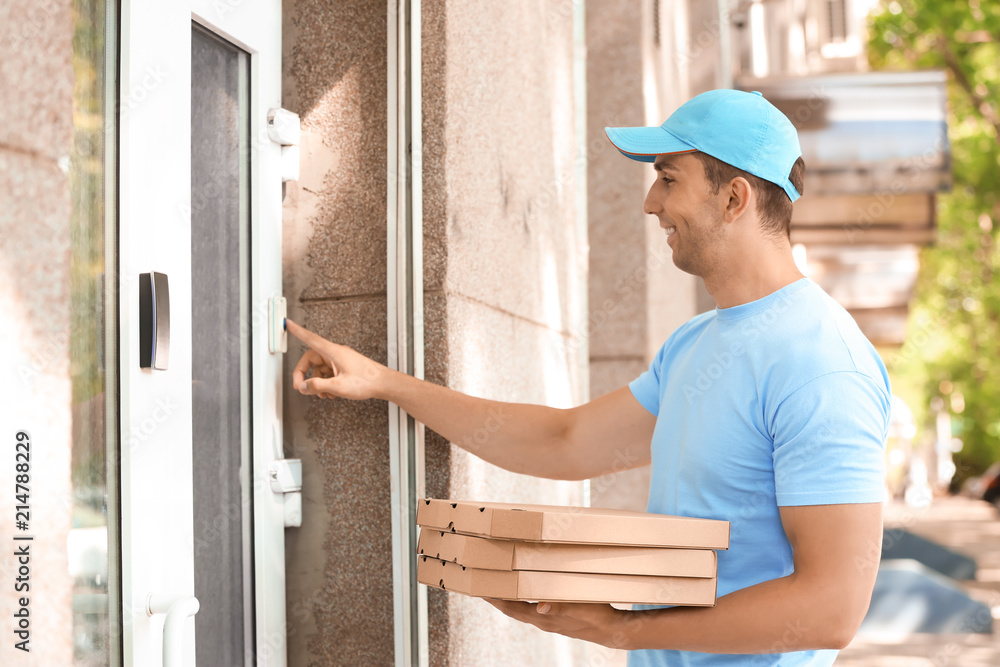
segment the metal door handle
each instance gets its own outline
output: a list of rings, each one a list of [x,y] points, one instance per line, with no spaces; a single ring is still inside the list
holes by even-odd
[[[186,618],[193,616],[200,610],[200,604],[195,596],[176,596],[156,594],[149,594],[146,599],[146,609],[147,615],[162,614],[166,615],[163,632],[162,661],[162,667],[181,667],[183,663],[183,626]]]
[[[139,290],[140,294],[139,312],[140,320],[140,367],[167,370],[169,357],[170,321],[169,292],[167,274],[152,272],[140,274]]]

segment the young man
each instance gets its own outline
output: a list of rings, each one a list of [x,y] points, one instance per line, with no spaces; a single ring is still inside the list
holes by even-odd
[[[678,268],[701,277],[719,307],[685,322],[665,343],[647,371],[627,386],[572,410],[482,400],[402,375],[288,322],[289,331],[311,346],[294,370],[294,385],[303,395],[390,400],[454,443],[461,443],[497,409],[507,416],[500,429],[474,453],[507,470],[556,479],[588,479],[608,472],[622,459],[652,465],[648,511],[731,521],[730,550],[718,552],[718,604],[711,608],[638,606],[622,611],[607,605],[489,601],[506,614],[552,632],[629,650],[629,665],[829,665],[854,635],[868,607],[879,560],[882,529],[883,453],[890,403],[889,382],[881,360],[847,313],[795,267],[788,234],[792,203],[802,192],[803,167],[796,133],[789,120],[759,94],[720,89],[699,95],[681,107],[660,127],[607,129],[610,140],[626,157],[653,163],[657,178],[645,199],[644,212],[658,217]]]

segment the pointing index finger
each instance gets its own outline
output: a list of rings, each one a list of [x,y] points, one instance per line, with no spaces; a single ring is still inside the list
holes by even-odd
[[[292,321],[291,319],[286,319],[286,327],[288,332],[307,345],[311,348],[316,349],[321,347],[327,340]]]

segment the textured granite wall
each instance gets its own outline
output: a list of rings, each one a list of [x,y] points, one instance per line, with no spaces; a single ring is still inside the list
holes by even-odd
[[[435,1],[423,3],[424,222],[426,377],[479,396],[564,406],[576,404],[585,396],[570,329],[581,318],[585,241],[575,229],[572,4],[461,2]],[[302,180],[286,187],[285,272],[291,314],[321,333],[385,360],[385,103],[385,4],[295,0],[285,4],[285,106],[301,114],[303,127]],[[288,394],[286,450],[304,461],[304,525],[287,533],[290,665],[390,664],[393,647],[387,423],[385,403],[317,402]],[[582,657],[583,646],[511,621],[483,602],[430,591],[431,663],[436,665],[549,664]],[[549,481],[504,472],[427,433],[427,493],[434,496],[574,504],[582,501],[581,484]],[[299,355],[297,347],[286,357],[289,367]]]
[[[284,2],[284,106],[300,114],[303,132],[300,182],[286,184],[283,246],[285,285],[290,317],[326,337],[351,346],[382,362],[386,360],[386,3],[325,0],[292,0]],[[288,651],[289,665],[388,665],[393,661],[393,611],[387,410],[384,403],[307,400],[291,390],[290,373],[303,348],[292,340],[286,358],[286,454],[303,460],[303,526],[286,531]]]
[[[12,584],[20,566],[7,536],[14,517],[14,440],[17,430],[27,430],[31,437],[31,500],[30,547],[30,654],[32,664],[72,664],[72,582],[68,574],[66,539],[70,526],[71,387],[69,366],[70,294],[70,189],[65,169],[71,148],[73,123],[72,2],[61,0],[39,4],[24,0],[0,2],[0,98],[3,102],[4,121],[0,126],[0,310],[5,325],[0,333],[0,425],[6,455],[0,475],[6,493],[0,496],[0,513],[4,518],[4,548],[0,556],[0,605],[5,617],[4,641],[0,645],[0,664],[23,664],[26,655],[14,648],[12,613],[18,608]]]

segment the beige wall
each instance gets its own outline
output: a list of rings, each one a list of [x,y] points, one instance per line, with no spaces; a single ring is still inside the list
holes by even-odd
[[[711,67],[713,49],[692,48],[682,33],[678,40],[677,24],[687,24],[687,3],[661,3],[659,37],[653,38],[653,12],[648,2],[638,12],[632,0],[587,0],[587,98],[589,260],[590,386],[593,398],[622,387],[647,369],[651,360],[671,332],[696,313],[696,279],[674,267],[665,236],[656,219],[642,212],[643,201],[654,176],[650,165],[626,159],[608,142],[604,127],[658,125],[688,97],[689,64],[699,60],[701,68]],[[645,511],[648,499],[650,466],[626,470],[635,463],[620,457],[617,472],[591,480],[591,505]],[[594,646],[590,651],[591,665],[625,666],[626,653],[620,650]]]
[[[490,398],[568,407],[581,401],[586,393],[576,354],[575,326],[582,318],[582,264],[585,242],[576,229],[574,124],[572,60],[573,16],[571,3],[437,1],[424,3],[424,94],[425,242],[442,251],[425,265],[428,375],[459,390]],[[432,664],[469,665],[522,664],[526,665],[581,664],[583,645],[512,621],[481,601],[430,590],[430,625],[448,628],[448,646],[432,641]],[[430,434],[427,441],[428,490],[460,498],[565,504],[580,504],[582,484],[548,481],[502,471]]]
[[[38,5],[27,0],[0,3],[0,94],[5,121],[0,126],[0,307],[4,324],[0,336],[0,428],[5,453],[0,470],[4,491],[0,496],[3,543],[0,547],[0,607],[4,617],[0,664],[24,664],[25,654],[13,648],[13,614],[17,608],[13,583],[20,567],[14,556],[15,545],[30,544],[30,655],[32,664],[66,665],[72,662],[71,581],[67,573],[66,537],[70,528],[71,387],[69,365],[70,295],[69,253],[70,233],[70,189],[64,169],[71,149],[73,71],[71,63],[71,2],[59,1]],[[14,511],[14,435],[21,428],[30,432],[32,447],[30,493],[32,542],[12,542]]]
[[[625,158],[606,140],[605,126],[638,126],[646,124],[644,81],[645,44],[649,27],[642,12],[629,11],[629,1],[590,0],[587,4],[588,169],[589,277],[589,347],[592,396],[597,397],[624,386],[646,369],[650,360],[647,351],[649,267],[648,224],[642,211],[648,177],[649,166]],[[591,482],[592,505],[645,510],[649,476],[647,467],[597,478]],[[622,471],[635,464],[622,460]]]
[[[705,54],[695,54],[675,40],[675,22],[686,18],[684,7],[660,16],[659,42],[653,42],[653,15],[649,7],[637,12],[630,0],[591,0],[587,3],[588,86],[588,210],[590,245],[589,307],[591,396],[596,397],[622,387],[646,370],[655,353],[674,329],[695,314],[695,279],[674,267],[669,247],[655,217],[643,214],[643,202],[654,175],[650,165],[626,159],[606,140],[605,126],[634,126],[659,124],[686,98],[687,64],[694,60],[712,60]],[[592,480],[591,495],[593,505],[645,511],[650,471],[645,467]],[[632,464],[622,459],[621,468]]]

